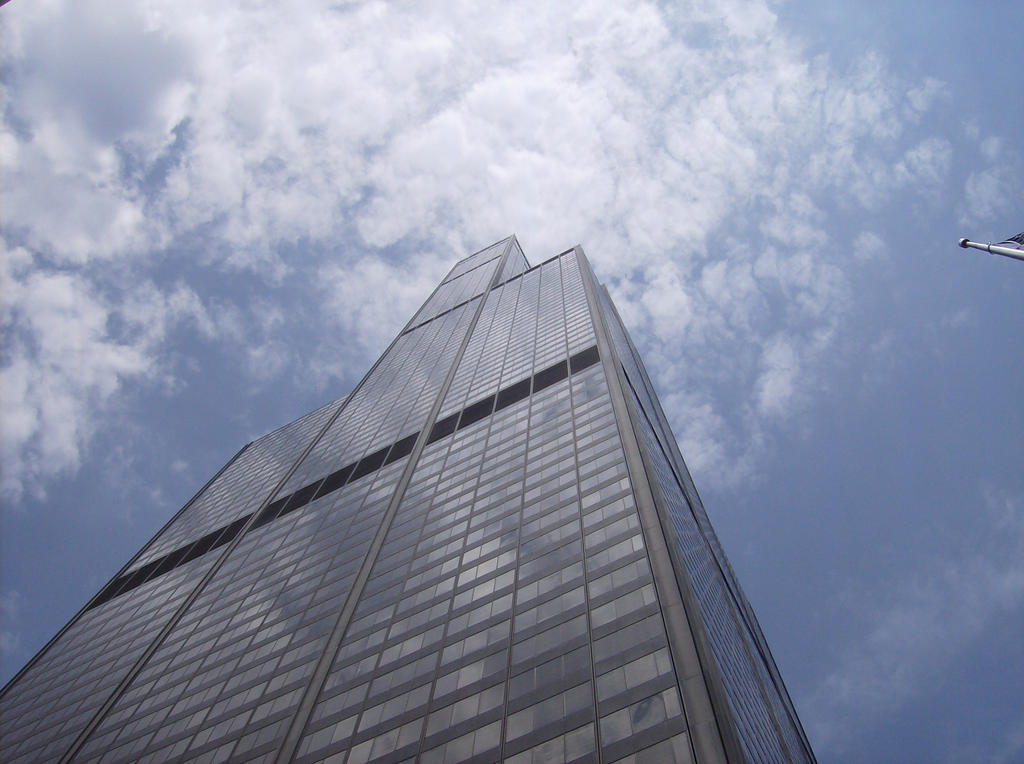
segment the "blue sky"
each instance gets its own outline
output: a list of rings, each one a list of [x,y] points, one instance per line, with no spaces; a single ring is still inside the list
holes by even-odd
[[[0,10],[4,111],[2,140],[2,559],[0,563],[0,667],[6,680],[244,443],[349,390],[455,259],[514,232],[533,263],[581,242],[640,345],[713,522],[755,608],[821,761],[1024,761],[1024,469],[1023,263],[955,247],[960,235],[993,242],[1024,229],[1024,78],[1019,59],[1020,2],[737,2],[529,4],[233,3],[15,0]]]

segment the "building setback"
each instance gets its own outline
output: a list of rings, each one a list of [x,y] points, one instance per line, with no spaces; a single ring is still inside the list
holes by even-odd
[[[0,707],[4,761],[421,762],[812,761],[814,757],[750,606],[717,541],[634,345],[579,246],[531,268],[513,236],[459,261],[351,393],[243,447],[3,690]]]

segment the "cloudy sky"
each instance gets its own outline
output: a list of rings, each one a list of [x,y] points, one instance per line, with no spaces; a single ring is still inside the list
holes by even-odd
[[[514,232],[533,263],[581,242],[644,352],[704,501],[759,617],[821,761],[1024,761],[1024,341],[1024,263],[955,247],[958,236],[994,242],[1024,229],[1024,76],[1019,54],[1024,3],[1009,1],[682,0],[674,3],[416,3],[15,0],[0,10],[3,90],[2,165],[2,561],[0,565],[0,680],[8,679],[206,479],[245,442],[349,390],[454,260]]]

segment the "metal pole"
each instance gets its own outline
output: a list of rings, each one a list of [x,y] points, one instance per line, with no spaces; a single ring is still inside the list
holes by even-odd
[[[959,246],[963,248],[973,248],[1008,257],[1019,260],[1024,261],[1024,251],[990,244],[984,244],[971,241],[962,237],[959,241]]]

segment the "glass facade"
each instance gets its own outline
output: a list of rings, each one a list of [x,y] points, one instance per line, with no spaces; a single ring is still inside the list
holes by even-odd
[[[814,759],[752,612],[713,534],[635,349],[578,247],[531,268],[513,236],[458,262],[352,393],[250,444],[234,457],[7,687],[0,701],[3,752],[6,761],[424,762],[810,761]]]
[[[744,754],[752,761],[782,761],[795,759],[796,753],[809,746],[752,611],[718,541],[686,469],[650,381],[606,291],[599,296],[621,364],[628,396],[636,413],[634,419],[659,498],[663,504],[682,567],[688,574]]]

